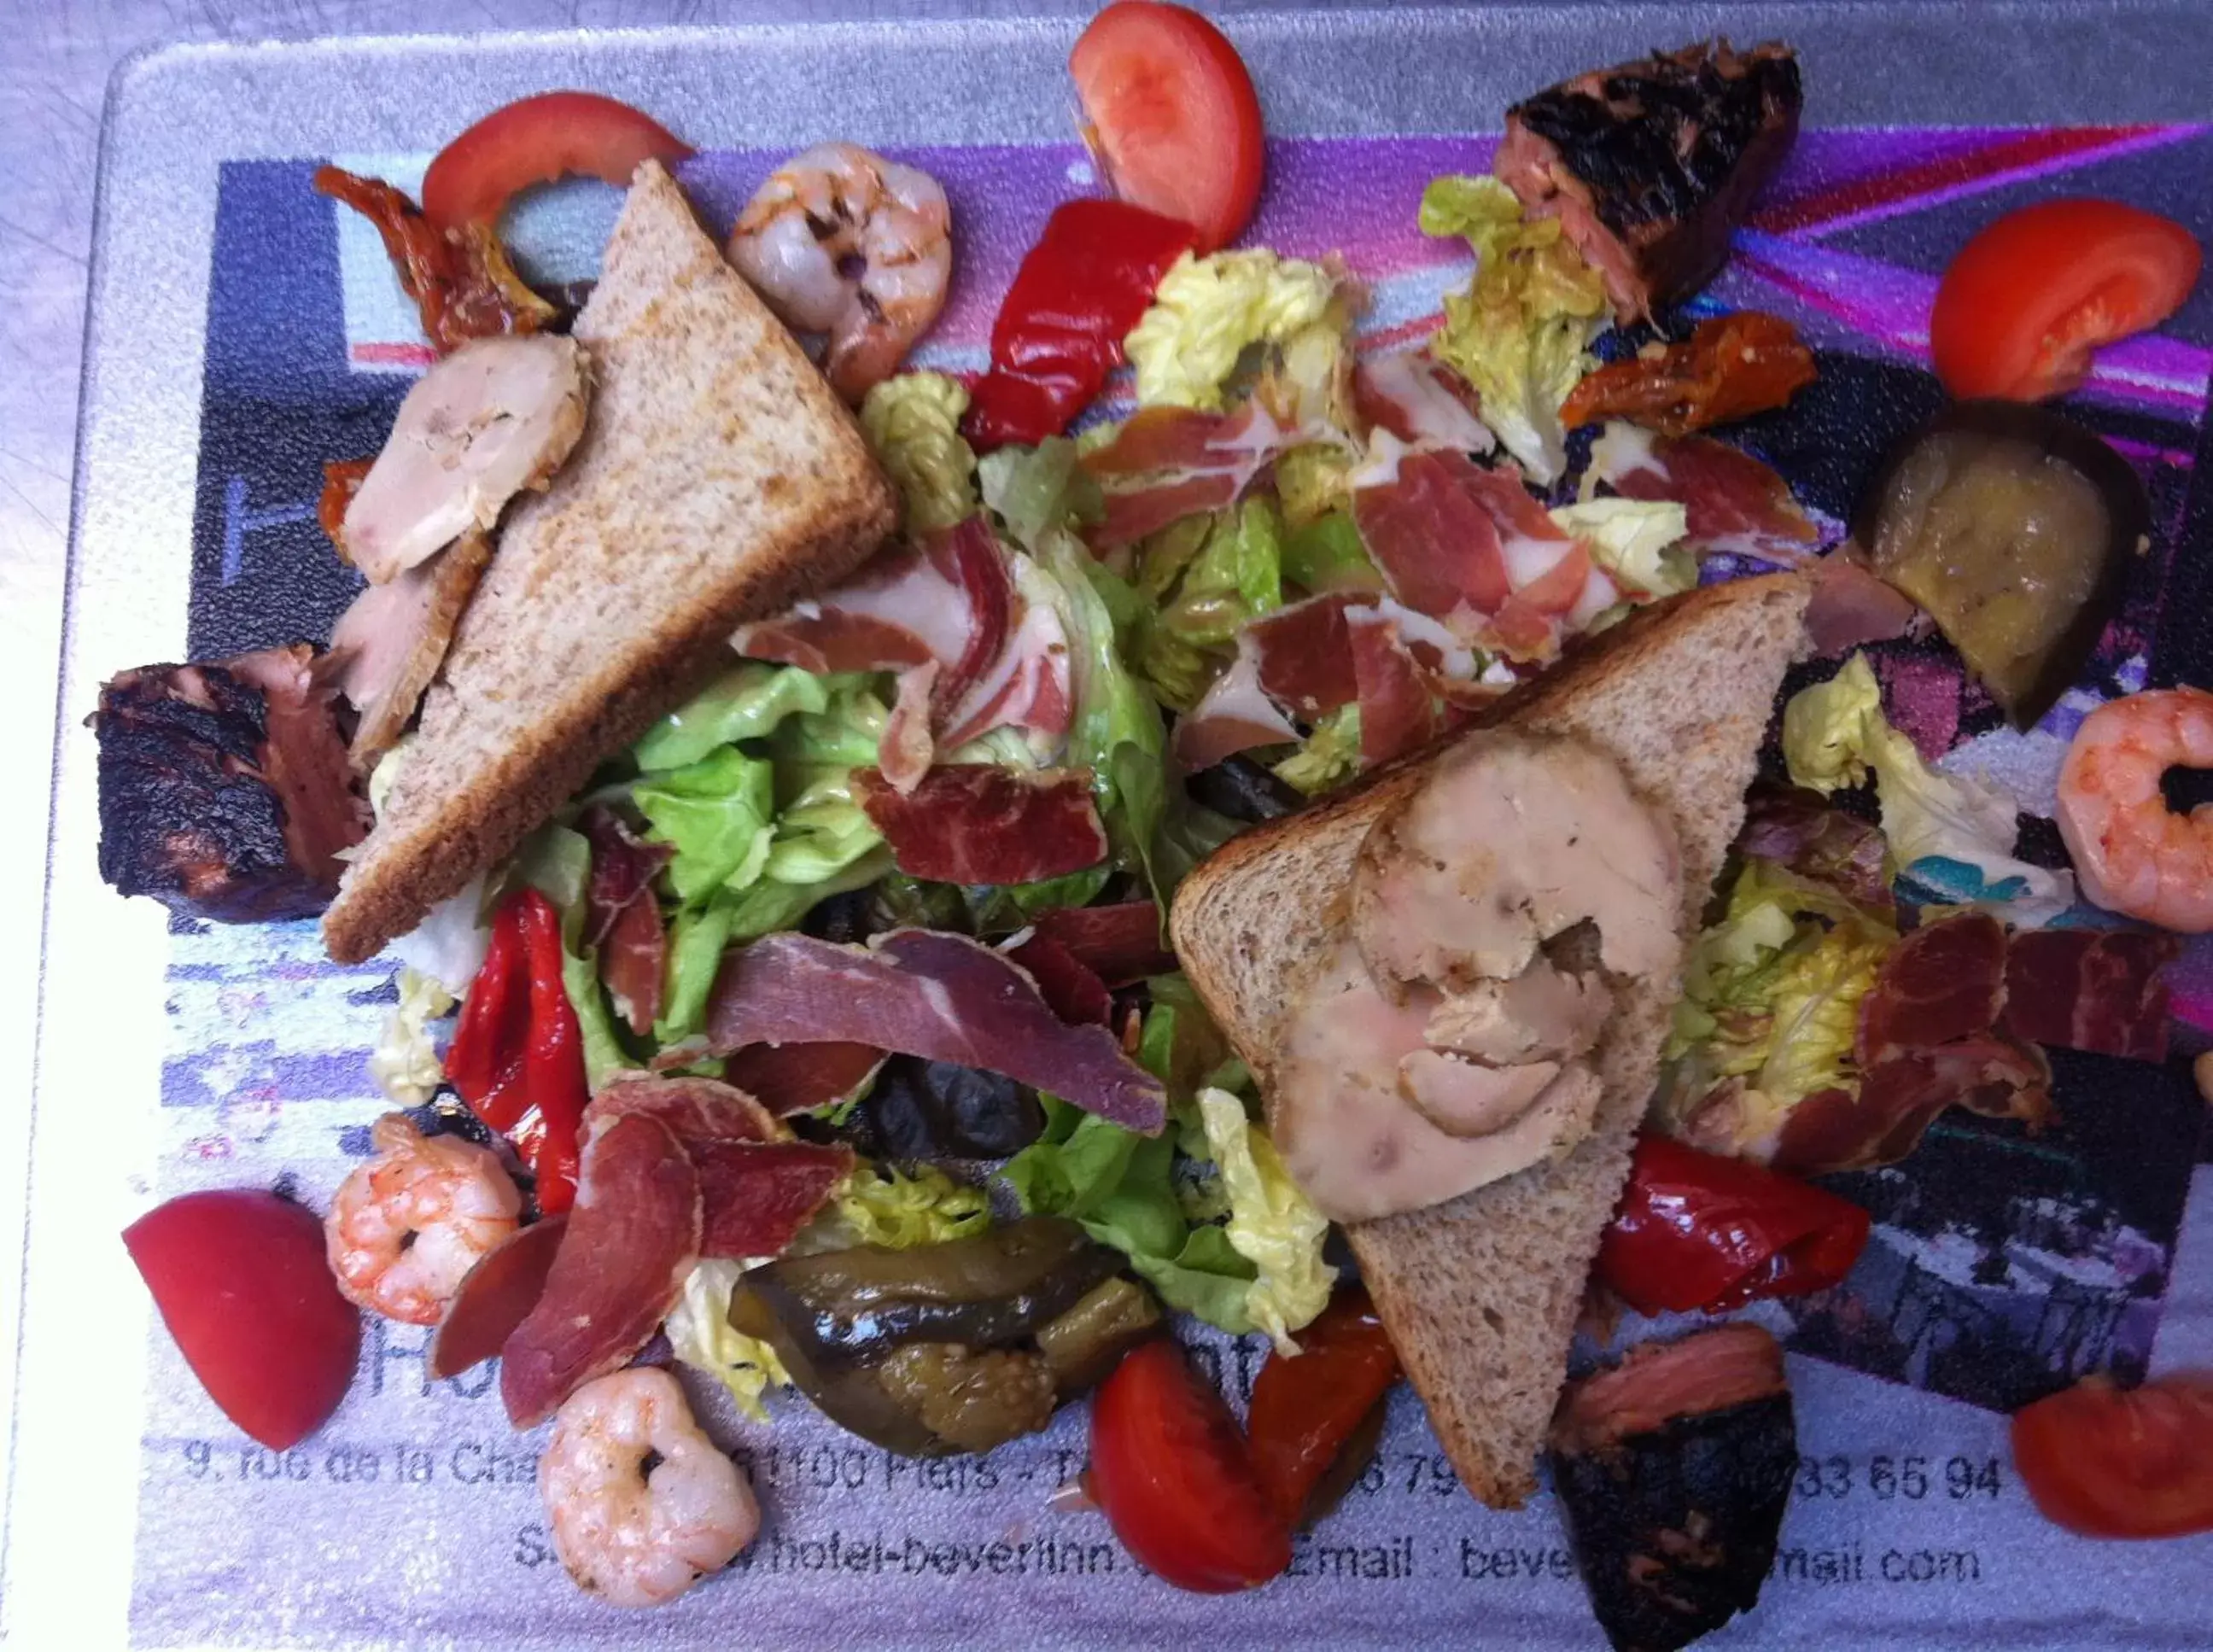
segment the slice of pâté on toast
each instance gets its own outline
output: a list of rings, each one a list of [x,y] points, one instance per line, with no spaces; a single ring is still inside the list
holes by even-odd
[[[1566,1155],[1430,1208],[1350,1226],[1349,1239],[1403,1362],[1464,1485],[1486,1504],[1515,1508],[1534,1489],[1533,1466],[1564,1375],[1568,1347],[1597,1245],[1625,1182],[1634,1132],[1650,1099],[1679,979],[1619,1007],[1594,1055],[1604,1088],[1589,1138]],[[1637,793],[1673,826],[1681,853],[1684,936],[1693,934],[1741,819],[1761,741],[1786,668],[1799,649],[1810,581],[1803,576],[1770,576],[1704,588],[1643,610],[1484,713],[1480,725],[1579,736],[1613,755]],[[1430,753],[1381,770],[1358,788],[1240,835],[1196,869],[1177,890],[1171,918],[1175,950],[1198,992],[1268,1091],[1278,1028],[1300,984],[1342,932],[1356,854],[1373,821],[1424,779]]]
[[[894,524],[895,498],[850,415],[794,340],[703,231],[680,188],[656,162],[641,165],[607,247],[599,279],[573,330],[589,353],[595,388],[584,435],[547,490],[513,507],[380,814],[322,922],[327,950],[341,962],[364,960],[507,854],[582,787],[592,772],[731,660],[727,640],[739,625],[833,584],[868,558]]]

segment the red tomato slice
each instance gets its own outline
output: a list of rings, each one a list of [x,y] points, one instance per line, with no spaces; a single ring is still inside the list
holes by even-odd
[[[1295,1334],[1301,1350],[1294,1358],[1271,1353],[1255,1382],[1248,1417],[1252,1457],[1256,1473],[1281,1517],[1295,1525],[1302,1518],[1311,1494],[1361,1423],[1396,1379],[1399,1369],[1393,1347],[1363,1288],[1356,1284],[1340,1289],[1314,1323]]]
[[[2153,327],[2177,310],[2197,281],[2203,254],[2190,232],[2169,219],[2120,203],[2072,198],[2029,206],[2003,216],[1972,237],[1944,272],[1930,317],[1930,344],[1936,372],[1953,395],[2035,401],[2072,391],[2088,373],[2093,349]]]
[[[1212,23],[1193,10],[1148,0],[1119,0],[1098,14],[1070,51],[1070,65],[1086,116],[1088,142],[1104,162],[1113,187],[1120,198],[1195,226],[1202,254],[1229,242],[1250,223],[1259,195],[1265,162],[1265,137],[1259,106],[1249,74],[1234,47]]]
[[[122,1237],[176,1344],[211,1399],[239,1429],[271,1449],[286,1450],[320,1425],[340,1403],[354,1375],[360,1342],[360,1316],[339,1293],[327,1266],[323,1225],[311,1212],[271,1192],[227,1189],[183,1195],[158,1207],[126,1228]]]
[[[1164,1339],[1146,1343],[1126,1356],[1094,1399],[1092,1416],[1090,1490],[1130,1554],[1169,1583],[1197,1593],[1227,1593],[1258,1586],[1284,1571],[1290,1560],[1289,1528],[1261,1490],[1235,1420],[1217,1393],[1198,1377],[1177,1344]]]
[[[443,229],[495,222],[511,197],[527,187],[576,173],[627,187],[637,166],[649,157],[672,167],[693,151],[649,116],[617,100],[582,91],[558,91],[531,96],[505,106],[472,125],[439,153],[424,174],[421,194],[424,214]]]
[[[2021,1410],[2012,1418],[2011,1436],[2016,1468],[2039,1510],[2054,1523],[2088,1537],[2140,1539],[2169,1537],[2213,1530],[2213,1374],[2189,1374],[2155,1381],[2126,1391],[2095,1376]]]

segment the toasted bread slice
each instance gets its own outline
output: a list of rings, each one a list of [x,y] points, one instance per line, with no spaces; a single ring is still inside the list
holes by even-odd
[[[1534,1488],[1533,1465],[1565,1373],[1566,1352],[1597,1244],[1625,1179],[1632,1136],[1651,1095],[1678,981],[1619,1008],[1593,1056],[1605,1087],[1590,1137],[1568,1155],[1429,1209],[1353,1225],[1348,1234],[1371,1293],[1462,1484],[1486,1504],[1515,1508]],[[1579,735],[1613,754],[1636,791],[1673,826],[1682,856],[1685,935],[1693,932],[1743,814],[1743,799],[1784,670],[1799,649],[1810,582],[1801,576],[1771,576],[1705,588],[1643,611],[1488,710],[1481,724]],[[1267,1090],[1277,1029],[1306,976],[1338,935],[1356,853],[1373,820],[1424,777],[1425,753],[1380,771],[1361,787],[1237,837],[1195,869],[1178,889],[1171,917],[1175,949],[1194,985]]]
[[[852,419],[793,339],[700,229],[684,195],[663,168],[649,161],[640,168],[607,248],[599,280],[573,331],[590,352],[596,387],[583,436],[547,491],[513,507],[492,561],[464,616],[381,814],[323,919],[326,947],[340,962],[364,960],[507,854],[582,786],[600,762],[625,747],[728,662],[732,630],[840,579],[871,554],[895,521],[895,498]]]

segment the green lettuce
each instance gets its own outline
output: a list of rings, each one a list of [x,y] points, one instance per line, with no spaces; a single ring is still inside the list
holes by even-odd
[[[1331,514],[1349,512],[1351,503],[1350,473],[1356,459],[1348,448],[1333,442],[1304,442],[1277,456],[1272,466],[1276,491],[1286,527],[1295,532]]]
[[[443,1079],[442,1065],[427,1025],[454,1009],[458,1000],[439,980],[404,965],[396,975],[397,1002],[368,1061],[370,1076],[388,1097],[401,1106],[418,1106],[431,1101]]]
[[[1602,282],[1564,238],[1557,218],[1527,219],[1511,191],[1493,176],[1446,175],[1432,180],[1422,197],[1417,223],[1427,235],[1466,237],[1476,256],[1477,270],[1469,289],[1444,299],[1445,322],[1430,344],[1434,354],[1463,375],[1479,393],[1479,414],[1532,479],[1545,485],[1557,479],[1565,466],[1565,445],[1559,407],[1590,365],[1586,346],[1604,324],[1606,304]]]
[[[885,379],[869,390],[859,411],[859,424],[874,454],[899,491],[902,501],[902,525],[910,534],[948,527],[972,515],[978,503],[972,479],[978,459],[958,430],[969,403],[969,393],[959,381],[936,372],[911,371]]]
[[[948,1241],[985,1231],[992,1222],[988,1198],[983,1188],[960,1182],[934,1166],[919,1165],[910,1173],[866,1160],[860,1161],[824,1211],[802,1234],[795,1247],[809,1252],[869,1245],[900,1249]]]
[[[772,735],[787,717],[802,713],[820,714],[829,710],[831,692],[844,680],[814,675],[793,667],[746,661],[731,670],[692,700],[661,719],[632,747],[631,757],[642,772],[683,768],[709,757],[719,747]]]
[[[579,953],[564,948],[563,973],[564,990],[577,1017],[588,1087],[595,1092],[612,1074],[638,1065],[630,1055],[618,1031],[607,991],[599,978],[595,953],[588,951]]]
[[[1273,766],[1275,776],[1309,797],[1338,785],[1357,771],[1360,765],[1360,710],[1357,703],[1350,703],[1319,717],[1299,749]]]
[[[1232,1250],[1255,1265],[1256,1277],[1247,1289],[1245,1308],[1254,1326],[1268,1333],[1280,1353],[1296,1354],[1290,1333],[1311,1323],[1329,1301],[1337,1271],[1321,1259],[1329,1222],[1293,1180],[1264,1128],[1249,1119],[1244,1103],[1227,1090],[1209,1087],[1199,1090],[1196,1104],[1229,1208],[1224,1232]]]
[[[649,824],[651,839],[672,845],[675,851],[665,871],[670,887],[681,905],[691,905],[723,887],[743,889],[759,878],[767,862],[774,837],[774,771],[768,759],[749,756],[737,746],[724,746],[692,765],[646,776],[631,790],[631,799]]]
[[[2006,795],[1977,776],[1947,774],[1925,764],[1910,738],[1890,724],[1884,711],[1879,684],[1863,654],[1856,653],[1832,680],[1801,690],[1785,706],[1782,741],[1792,783],[1826,794],[1875,778],[1883,832],[1910,891],[1926,904],[1940,902],[1985,908],[2017,927],[2044,927],[2067,911],[2076,899],[2073,876],[2023,862],[2012,852],[2017,832],[2017,811]]]
[[[1186,252],[1163,275],[1150,305],[1123,344],[1136,375],[1137,399],[1141,405],[1172,405],[1220,411],[1234,375],[1256,346],[1275,346],[1304,378],[1326,370],[1302,359],[1338,350],[1352,318],[1344,282],[1318,264],[1252,248],[1198,257]]]
[[[1687,533],[1687,513],[1680,503],[1606,497],[1558,507],[1548,514],[1563,530],[1585,542],[1596,563],[1630,591],[1655,599],[1693,588],[1699,577],[1697,559],[1680,546]]]
[[[1080,466],[1082,448],[1076,440],[1052,436],[1034,448],[1011,446],[997,449],[979,461],[979,485],[985,503],[1000,519],[1009,538],[1034,556],[1048,534],[1099,520],[1104,508],[1098,485]]]
[[[1282,574],[1286,582],[1314,594],[1346,589],[1381,591],[1382,582],[1350,514],[1343,510],[1332,510],[1288,532],[1283,544]]]

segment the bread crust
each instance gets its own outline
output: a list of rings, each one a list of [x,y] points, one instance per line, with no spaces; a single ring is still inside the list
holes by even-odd
[[[600,282],[578,318],[575,335],[592,351],[596,389],[582,441],[546,492],[519,502],[457,633],[375,830],[361,848],[322,924],[326,949],[339,962],[361,962],[509,853],[582,788],[594,770],[732,661],[727,639],[738,625],[837,582],[875,552],[895,521],[896,499],[850,416],[797,345],[699,227],[680,188],[656,162],[642,164],[607,247]]]
[[[1350,1226],[1347,1233],[1368,1285],[1442,1444],[1466,1489],[1492,1507],[1517,1508],[1535,1487],[1534,1460],[1564,1373],[1567,1349],[1598,1241],[1619,1194],[1680,983],[1667,982],[1619,1010],[1593,1056],[1606,1086],[1591,1136],[1569,1155],[1431,1208]],[[1804,576],[1771,576],[1705,588],[1645,609],[1580,648],[1558,667],[1486,710],[1475,725],[1578,735],[1614,754],[1637,791],[1673,827],[1684,856],[1683,933],[1693,933],[1741,815],[1783,671],[1797,650],[1810,583]],[[1195,988],[1267,1090],[1277,1025],[1295,1003],[1297,987],[1338,933],[1351,867],[1371,823],[1421,783],[1433,758],[1466,735],[1462,729],[1302,811],[1241,833],[1195,869],[1179,888],[1170,915],[1174,949]]]

